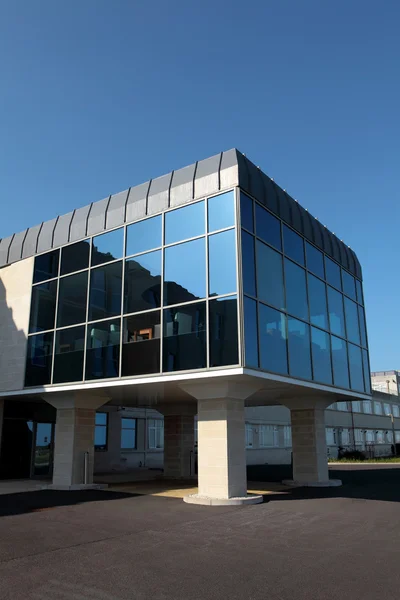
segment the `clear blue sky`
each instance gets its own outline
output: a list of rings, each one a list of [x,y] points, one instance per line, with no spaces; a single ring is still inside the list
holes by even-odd
[[[233,146],[240,149],[357,252],[363,266],[372,370],[400,368],[398,311],[400,286],[398,273],[400,206],[400,76],[399,0],[339,0],[335,2],[316,0],[201,0],[67,0],[2,0],[0,4],[0,199],[1,207],[0,238]]]

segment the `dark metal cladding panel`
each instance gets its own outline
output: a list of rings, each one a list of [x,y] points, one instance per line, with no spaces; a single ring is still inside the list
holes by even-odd
[[[265,206],[275,214],[280,216],[279,206],[278,201],[276,186],[274,182],[266,175],[262,172],[262,179],[264,188],[264,192]]]
[[[70,226],[74,213],[73,211],[59,217],[56,225],[54,230],[53,243],[53,247],[58,247],[68,243],[69,242]]]
[[[219,171],[221,160],[221,153],[219,154],[198,162],[196,172],[194,186],[194,194],[195,198],[198,198],[217,193],[220,189]]]
[[[225,189],[230,187],[239,186],[238,153],[237,149],[233,149],[222,153],[222,159],[220,169],[220,188]]]
[[[93,203],[87,221],[87,235],[91,235],[104,232],[106,224],[106,213],[110,197],[108,197]]]
[[[334,255],[333,254],[332,241],[332,235],[330,231],[325,226],[323,229],[323,237],[324,249],[326,253],[330,256]]]
[[[360,263],[357,256],[355,252],[350,248],[350,251],[353,257],[354,263],[354,272],[357,277],[362,280],[362,271]]]
[[[112,195],[109,202],[106,215],[106,229],[110,229],[124,224],[125,218],[125,208],[128,196],[129,190],[125,190],[125,191]]]
[[[38,225],[28,229],[23,246],[22,254],[22,258],[26,258],[35,255],[36,251],[38,240],[39,233],[42,225]]]
[[[152,180],[150,186],[147,203],[147,212],[149,215],[158,213],[168,208],[169,206],[169,191],[172,177],[172,173],[168,174]]]
[[[282,188],[275,184],[276,192],[278,200],[278,204],[281,218],[288,224],[291,225],[292,223],[290,208],[286,194]]]
[[[323,234],[320,222],[314,217],[310,215],[313,231],[313,236],[315,245],[319,248],[323,250],[324,250],[323,238]]]
[[[288,203],[289,203],[291,209],[292,225],[294,229],[295,229],[302,234],[304,233],[303,230],[303,223],[300,212],[298,202],[295,201],[292,197],[287,194],[286,193]]]
[[[4,266],[8,264],[8,259],[9,249],[11,244],[14,237],[14,235],[9,237],[5,238],[0,241],[0,267]]]
[[[138,186],[131,188],[127,202],[126,207],[126,221],[127,223],[135,221],[141,219],[146,216],[147,202],[147,194],[150,186],[150,182],[147,182]]]
[[[170,191],[170,207],[178,206],[191,201],[194,196],[194,179],[196,168],[196,164],[192,164],[187,167],[178,170],[173,173]]]
[[[312,223],[312,218],[308,211],[305,209],[300,205],[299,206],[302,218],[303,224],[304,235],[309,241],[314,242],[314,239]]]
[[[10,246],[8,258],[8,262],[11,263],[21,260],[24,240],[27,233],[27,229],[14,235],[13,239]]]
[[[251,161],[247,161],[248,172],[249,182],[249,190],[250,194],[260,202],[265,205],[265,191],[262,178],[260,169],[257,168]]]
[[[330,234],[332,245],[332,256],[337,262],[341,263],[341,257],[339,249],[339,240],[331,231]]]
[[[349,250],[347,245],[342,242],[340,248],[341,246],[341,253],[343,256],[343,261],[342,265],[348,270],[351,271],[349,257]]]
[[[87,224],[88,216],[91,210],[92,204],[91,204],[76,210],[73,217],[70,230],[70,241],[77,241],[86,237],[87,235]]]
[[[248,159],[241,153],[237,151],[238,173],[239,185],[243,191],[250,193],[250,181],[248,165],[249,163]]]
[[[41,230],[38,237],[37,253],[45,252],[53,248],[53,237],[54,231],[58,218],[58,217],[49,221],[43,222]]]
[[[356,268],[354,259],[354,255],[350,248],[347,245],[346,247],[347,251],[347,255],[349,266],[349,271],[355,275],[356,275]]]

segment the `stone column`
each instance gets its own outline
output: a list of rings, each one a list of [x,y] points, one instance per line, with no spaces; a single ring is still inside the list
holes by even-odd
[[[194,476],[192,469],[194,462],[194,418],[197,407],[195,403],[187,404],[164,405],[157,408],[164,416],[164,476],[167,478],[182,479],[187,479]]]

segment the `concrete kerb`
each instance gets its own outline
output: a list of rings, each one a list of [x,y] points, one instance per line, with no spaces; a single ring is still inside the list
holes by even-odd
[[[184,496],[183,500],[185,503],[209,506],[234,506],[249,505],[258,504],[263,502],[263,495],[248,495],[243,497],[221,498],[214,498],[197,494]]]
[[[294,488],[301,487],[324,488],[333,487],[339,487],[342,485],[342,481],[338,479],[330,479],[325,481],[316,481],[318,482],[308,481],[284,480],[281,482],[286,486]]]

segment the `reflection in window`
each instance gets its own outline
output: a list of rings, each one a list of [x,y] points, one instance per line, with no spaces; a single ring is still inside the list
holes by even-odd
[[[229,297],[212,300],[209,303],[209,325],[210,329],[209,334],[210,362],[210,367],[238,364],[238,328],[237,305],[236,297]]]
[[[253,233],[254,232],[253,217],[253,208],[254,204],[252,199],[242,192],[240,194],[240,199],[241,221],[242,227]]]
[[[310,315],[310,322],[315,325],[324,329],[328,329],[327,297],[326,296],[326,285],[322,281],[310,274],[308,274],[308,292]]]
[[[105,378],[117,377],[119,373],[120,330],[120,318],[93,324],[88,326],[87,333],[86,372],[85,376],[86,380]]]
[[[90,287],[89,320],[97,320],[117,315],[121,313],[122,277],[122,262],[113,263],[111,264],[91,270]]]
[[[206,296],[206,273],[205,250],[205,239],[203,238],[174,246],[165,249],[164,280],[164,305],[168,305],[192,301]]]
[[[342,274],[343,292],[354,300],[356,300],[356,293],[355,280],[353,276],[351,275],[346,271],[342,269]]]
[[[94,445],[96,451],[103,451],[107,450],[108,414],[102,412],[100,413],[96,413],[95,418],[95,422]]]
[[[374,414],[378,415],[382,415],[383,413],[382,406],[381,402],[377,401],[374,401]]]
[[[323,383],[332,384],[331,354],[330,347],[330,335],[318,329],[311,327],[311,347],[312,351],[313,373],[314,380]]]
[[[353,413],[354,412],[362,413],[361,406],[361,401],[357,400],[358,401],[352,401],[351,403]]]
[[[256,245],[257,271],[257,278],[258,298],[281,309],[284,309],[284,299],[283,276],[282,256],[277,252],[273,250],[268,246],[257,240]]]
[[[306,274],[305,270],[298,266],[288,259],[285,259],[285,271],[286,293],[286,305],[288,313],[305,320],[308,320],[308,308],[306,284]]]
[[[347,345],[345,341],[333,336],[331,337],[332,351],[332,360],[334,383],[335,386],[345,388],[349,388],[349,375],[348,368]]]
[[[54,328],[57,287],[57,281],[52,281],[32,287],[29,331],[30,333],[48,330]]]
[[[124,300],[124,313],[128,313],[137,312],[160,307],[161,305],[161,250],[140,255],[125,261]]]
[[[358,317],[358,312],[356,303],[352,301],[348,298],[344,296],[344,302],[346,322],[347,339],[355,343],[360,344],[360,335]]]
[[[94,237],[92,241],[92,250],[91,265],[93,266],[109,262],[116,259],[122,258],[123,252],[123,242],[124,232],[123,227]]]
[[[259,303],[259,333],[260,355],[260,365],[263,370],[281,374],[287,374],[288,370],[287,359],[287,345],[286,322],[286,316],[278,311]]]
[[[33,283],[37,283],[49,279],[57,277],[58,273],[59,263],[59,251],[58,249],[35,257],[34,268]]]
[[[136,418],[121,418],[121,450],[132,450],[136,449]]]
[[[89,267],[90,240],[84,240],[73,244],[63,247],[61,251],[61,265],[60,274],[63,275],[82,270]]]
[[[25,386],[39,386],[49,384],[51,379],[51,370],[53,339],[53,332],[42,334],[40,334],[28,337],[27,350],[26,370],[25,375]]]
[[[340,290],[342,289],[341,284],[341,276],[340,267],[334,262],[325,255],[325,263],[326,281],[331,285],[335,287]]]
[[[299,263],[304,265],[304,247],[303,238],[285,225],[283,227],[283,231],[284,251],[285,255]]]
[[[131,224],[127,228],[126,233],[127,237],[126,246],[126,256],[148,251],[161,246],[162,244],[162,218],[160,215]]]
[[[245,348],[245,366],[258,368],[258,343],[257,320],[257,302],[247,297],[244,297],[244,326]]]
[[[316,248],[310,244],[311,243],[306,242],[306,251],[307,269],[322,279],[325,277],[324,270],[324,265],[323,254]]]
[[[58,310],[57,313],[57,327],[61,327],[81,323],[86,321],[87,288],[88,278],[88,270],[80,273],[66,277],[60,279],[59,284]]]
[[[198,369],[206,367],[206,314],[205,303],[201,302],[164,310],[163,368],[164,372],[194,369]]]
[[[372,402],[369,400],[364,400],[363,403],[363,412],[366,414],[372,414]]]
[[[350,385],[351,389],[363,392],[364,390],[363,370],[362,363],[361,348],[350,343],[348,345],[349,360],[350,374]]]
[[[242,233],[242,266],[243,288],[244,292],[252,296],[256,296],[255,267],[255,254],[254,237],[243,230]]]
[[[309,326],[302,322],[292,318],[288,317],[288,337],[289,359],[289,372],[291,376],[306,379],[311,379],[310,335],[309,332]]]
[[[335,334],[340,336],[345,337],[345,326],[344,322],[343,301],[343,296],[338,292],[329,286],[327,287],[328,295],[328,304],[330,327],[331,332]]]
[[[84,339],[85,341],[85,326],[80,326],[62,330],[56,332],[55,353],[54,362],[53,383],[60,383],[76,381],[82,381],[83,377]]]
[[[204,201],[202,201],[165,213],[165,244],[169,244],[205,234],[205,208]]]
[[[361,282],[357,279],[356,280],[356,286],[357,300],[360,304],[364,304],[362,286]]]
[[[228,294],[236,291],[236,231],[233,229],[221,233],[212,235],[208,237],[209,249],[209,296]]]
[[[280,250],[282,249],[281,236],[281,225],[280,221],[265,209],[256,203],[256,235],[269,244]]]
[[[160,311],[154,311],[128,317],[124,319],[123,341],[122,352],[122,376],[156,373],[160,371],[160,335],[161,331],[160,318]]]
[[[211,232],[230,227],[235,225],[235,203],[234,192],[230,191],[208,199],[208,231]]]
[[[398,405],[394,404],[392,406],[392,412],[393,416],[397,418],[400,417],[400,409]],[[400,433],[400,432],[398,432],[396,433]]]
[[[366,327],[365,318],[365,312],[363,307],[359,306],[358,307],[358,311],[360,328],[361,338],[361,345],[365,347],[367,347]]]
[[[365,392],[369,394],[371,393],[371,382],[369,364],[368,353],[367,351],[363,349],[362,352],[363,364],[364,380]]]

